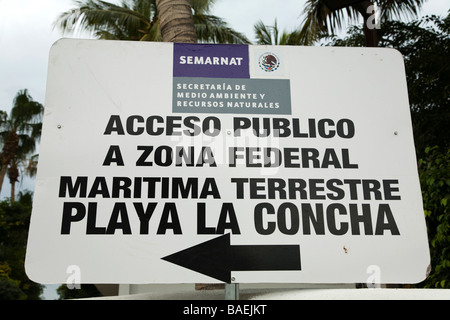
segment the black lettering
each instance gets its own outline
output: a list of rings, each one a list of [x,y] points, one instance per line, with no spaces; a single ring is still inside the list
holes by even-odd
[[[244,149],[243,147],[230,147],[229,150],[229,167],[236,167],[236,160],[239,159],[244,159],[244,156],[241,154],[236,153],[244,151]]]
[[[312,163],[312,167],[315,168],[320,168],[320,162],[318,159],[319,155],[319,151],[317,149],[311,148],[303,148],[302,150],[301,148],[302,156],[302,162],[303,168],[310,168],[310,160]]]
[[[233,204],[231,203],[223,203],[220,214],[216,233],[219,234],[224,234],[226,229],[230,229],[232,234],[240,234],[240,231]]]
[[[113,132],[117,132],[118,135],[124,135],[125,133],[121,120],[119,115],[111,115],[105,130],[104,135],[109,135]]]
[[[266,224],[264,223],[263,214],[270,215],[275,215],[275,210],[273,206],[269,203],[260,203],[255,206],[254,213],[255,230],[260,234],[263,235],[269,235],[273,233],[275,231],[276,227],[276,223],[272,221],[267,222]]]
[[[337,185],[343,185],[343,183],[341,180],[337,179],[331,179],[327,181],[326,185],[329,191],[334,192],[332,193],[327,193],[327,197],[332,200],[342,200],[345,196],[345,191],[342,189],[336,186]]]
[[[252,119],[253,127],[253,134],[258,137],[268,137],[270,134],[270,119],[268,118],[264,118],[262,119],[263,123],[263,127],[261,131],[260,124],[260,119],[258,118],[254,118]]]
[[[289,190],[289,199],[303,199],[307,199],[307,191],[304,189],[308,186],[307,185],[306,181],[302,179],[290,179],[288,180]],[[299,194],[298,198],[297,197],[297,193]]]
[[[262,163],[260,161],[256,161],[261,159],[260,155],[258,153],[260,152],[260,148],[258,147],[247,147],[246,150],[246,167],[262,167]]]
[[[88,198],[94,198],[98,195],[100,195],[104,198],[110,198],[110,194],[108,188],[105,177],[96,177],[93,183],[89,193]]]
[[[206,178],[200,194],[200,198],[203,199],[208,198],[206,197],[211,196],[215,199],[219,199],[221,198],[220,195],[216,182],[214,178]]]
[[[397,226],[391,210],[389,204],[380,204],[378,210],[378,211],[375,234],[378,235],[384,235],[384,230],[388,230],[390,231],[392,235],[401,235]]]
[[[144,128],[142,127],[135,128],[135,122],[142,123],[144,122],[144,118],[141,116],[137,115],[133,115],[129,117],[128,117],[126,126],[127,130],[127,133],[130,135],[140,135],[144,132]]]
[[[131,191],[130,186],[131,188],[132,181],[130,178],[126,177],[114,177],[113,180],[113,186],[112,197],[115,198],[121,198],[119,197],[126,198],[131,198]],[[120,191],[123,191],[123,195],[121,197],[120,195]]]
[[[172,181],[172,198],[179,198],[179,192],[181,193],[181,197],[184,199],[188,199],[190,194],[190,198],[194,199],[198,197],[198,178],[188,178],[186,184],[183,183],[183,178],[173,178]]]
[[[334,126],[334,121],[330,119],[322,119],[318,121],[318,131],[320,136],[324,138],[332,138],[334,137],[336,132],[334,130],[330,130],[326,128],[326,125],[333,126]]]
[[[277,221],[279,230],[284,234],[289,235],[294,235],[298,232],[299,228],[299,214],[297,206],[292,203],[284,203],[280,205],[280,206],[277,212]],[[290,221],[290,225],[288,228],[288,221]]]
[[[281,150],[277,148],[273,148],[269,147],[264,149],[264,167],[277,167],[281,166],[282,154]]]
[[[348,223],[344,222],[341,222],[339,227],[337,226],[336,221],[336,211],[337,211],[339,215],[347,215],[347,212],[345,206],[341,204],[337,203],[333,203],[328,206],[326,211],[328,227],[329,231],[334,235],[343,235],[347,233],[348,229]]]
[[[110,220],[106,230],[106,234],[115,234],[115,230],[121,229],[123,234],[127,235],[131,234],[131,228],[126,207],[126,204],[122,202],[119,202],[114,205]]]
[[[196,125],[195,122],[199,122],[201,120],[197,117],[193,116],[188,116],[190,117],[186,117],[183,122],[185,126],[192,130],[184,130],[183,133],[188,136],[198,136],[202,131],[200,127],[201,126]]]
[[[195,147],[191,146],[187,148],[187,152],[184,147],[176,147],[175,158],[176,167],[177,166],[182,166],[184,161],[185,166],[192,167],[195,165],[194,160],[194,148]]]
[[[236,198],[239,199],[243,199],[244,197],[244,187],[243,189],[244,183],[248,183],[249,179],[245,178],[232,178],[231,181],[232,183],[236,183]]]
[[[268,191],[268,195],[269,199],[276,199],[276,193],[278,193],[278,199],[286,199],[287,195],[285,189],[286,185],[286,181],[282,179],[268,179],[268,188],[267,186]]]
[[[84,219],[84,218],[86,214],[86,209],[84,205],[84,204],[77,202],[65,202],[63,205],[63,209],[61,229],[61,234],[70,234],[71,227],[71,223],[74,222],[78,222]],[[74,210],[75,210],[75,214],[72,214]]]
[[[142,178],[138,177],[135,177],[134,180],[133,197],[136,198],[141,198],[142,192]]]
[[[265,180],[264,178],[252,178],[254,179],[250,179],[250,199],[265,199],[265,195],[263,194],[258,194],[258,191],[264,191],[265,189],[264,185],[257,185],[260,184],[264,184]]]
[[[167,120],[166,129],[166,135],[171,136],[180,136],[181,134],[181,132],[179,131],[175,131],[175,129],[181,128],[181,123],[180,123],[182,119],[180,116],[168,116],[166,122]]]
[[[382,200],[382,195],[380,190],[379,190],[381,186],[380,182],[376,180],[362,180],[363,196],[365,201],[366,200],[372,200],[370,199]],[[371,195],[371,194],[373,194],[373,199]]]
[[[322,192],[324,191],[324,187],[320,185],[325,183],[323,179],[310,179],[309,182],[310,199],[313,200],[322,200],[326,199],[326,196],[322,194],[318,194],[318,192]]]
[[[361,180],[350,179],[346,179],[345,178],[344,183],[349,185],[350,195],[351,200],[357,200],[358,198],[357,185],[360,184],[361,184]]]
[[[203,166],[205,163],[209,165],[211,167],[217,167],[217,165],[215,161],[215,158],[211,149],[211,147],[202,147],[202,151],[199,157],[197,162],[196,167],[203,167]]]
[[[297,138],[306,138],[308,137],[308,133],[302,133],[301,130],[300,126],[300,122],[298,118],[294,118],[296,119],[293,119],[293,137]]]
[[[321,168],[327,168],[331,166],[332,166],[335,168],[341,168],[341,165],[334,149],[325,149]]]
[[[237,137],[241,136],[241,130],[250,128],[251,124],[251,123],[250,119],[247,118],[235,117],[233,120],[234,136]]]
[[[213,227],[206,227],[206,204],[204,203],[197,203],[197,234],[200,235],[216,234],[216,229]]]
[[[110,147],[103,163],[103,166],[110,166],[112,162],[116,163],[117,166],[124,166],[124,163],[123,158],[120,149],[121,148],[117,145],[110,146]]]
[[[137,146],[137,150],[144,151],[136,162],[136,166],[151,166],[154,164],[150,161],[146,161],[148,157],[149,157],[153,150],[153,146]]]
[[[86,234],[88,235],[101,234],[105,234],[107,228],[103,227],[98,227],[96,226],[97,208],[97,203],[88,203],[87,218],[87,223]]]
[[[352,235],[360,235],[360,223],[363,223],[364,229],[364,235],[373,235],[370,204],[362,204],[362,215],[358,215],[358,208],[356,204],[350,204],[349,206],[351,226]]]
[[[349,139],[354,137],[355,133],[355,127],[353,122],[349,119],[342,119],[337,122],[336,130],[337,129],[338,137]]]
[[[316,204],[315,209],[316,207],[315,214],[310,203],[301,203],[302,216],[303,234],[307,235],[311,235],[311,223],[314,228],[315,234],[320,235],[324,235],[325,233],[324,215],[323,208],[323,204]]]
[[[66,197],[67,191],[68,193],[70,198],[76,197],[79,193],[78,197],[82,198],[86,197],[87,191],[87,187],[88,177],[84,177],[84,176],[76,178],[75,183],[73,183],[72,178],[73,177],[67,176],[61,176],[60,179],[59,197]]]
[[[288,137],[291,135],[291,131],[289,128],[290,122],[288,119],[280,118],[274,118],[273,121],[273,127],[274,137]]]
[[[399,195],[395,195],[391,194],[394,192],[398,192],[399,190],[398,186],[392,186],[394,185],[392,184],[397,184],[398,185],[399,181],[397,180],[383,180],[384,199],[387,200],[401,200],[401,196]]]
[[[139,202],[140,203],[133,203],[135,209],[140,221],[140,234],[143,235],[149,234],[149,222],[152,215],[156,207],[157,203],[149,203],[148,202],[147,207],[144,212],[143,204]]]
[[[160,223],[158,227],[157,233],[158,235],[165,234],[168,229],[172,229],[174,234],[176,235],[178,234],[182,234],[182,231],[175,203],[165,203]]]
[[[219,135],[221,131],[221,124],[220,120],[216,117],[206,117],[204,120],[202,125],[203,133],[208,136],[214,137]],[[212,126],[211,128],[211,124],[212,122]]]
[[[342,158],[343,168],[346,169],[356,169],[359,167],[358,164],[352,164],[350,163],[349,150],[347,149],[342,149]]]
[[[158,116],[150,116],[152,117],[148,117],[146,121],[146,130],[149,135],[156,136],[163,134],[164,130],[163,128],[159,127],[156,126],[155,123],[164,123],[164,119],[162,117]]]
[[[295,163],[296,160],[299,160],[298,152],[299,149],[297,148],[284,148],[285,168],[300,168],[300,163]]]
[[[169,146],[159,146],[159,147],[155,149],[154,156],[154,160],[156,165],[164,167],[167,167],[171,165],[173,161],[173,155],[172,148]]]
[[[315,119],[308,119],[309,129],[309,137],[312,138],[316,138],[317,134],[316,136],[316,128]]]

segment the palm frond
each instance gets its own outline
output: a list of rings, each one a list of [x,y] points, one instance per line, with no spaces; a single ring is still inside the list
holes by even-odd
[[[4,180],[5,175],[8,171],[13,192],[14,185],[19,175],[17,164],[20,160],[36,150],[36,143],[40,137],[42,126],[42,117],[44,109],[40,103],[34,101],[26,89],[18,91],[13,101],[13,105],[9,117],[6,112],[0,112],[0,141],[2,144],[2,149],[0,155],[1,168],[0,173],[0,191]],[[11,200],[15,196],[12,191],[12,193]]]
[[[11,110],[10,119],[12,127],[19,131],[29,131],[29,126],[37,123],[41,123],[42,119],[43,109],[43,105],[33,100],[26,89],[25,89],[18,92],[13,102],[13,107]]]
[[[304,9],[304,16],[303,25],[299,36],[302,42],[307,43],[313,42],[327,34],[330,35],[341,29],[347,24],[355,24],[361,21],[360,9],[355,6],[351,6],[341,9],[335,11],[331,11],[322,0],[307,0]],[[381,11],[381,19],[386,20],[416,17],[425,0],[375,0],[373,1]]]
[[[138,40],[145,34],[140,30],[147,30],[150,26],[150,16],[147,17],[139,11],[134,11],[130,4],[125,1],[122,2],[123,7],[103,1],[97,0],[80,0],[75,2],[76,7],[61,14],[53,25],[64,32],[73,32],[77,29],[95,33],[99,31],[103,35],[109,34],[109,37],[114,34],[118,39],[118,34],[128,40]],[[140,2],[149,2],[137,0],[133,2],[136,6]],[[144,13],[150,13],[147,9]],[[142,6],[141,8],[148,8]]]
[[[215,3],[215,0],[190,0],[190,2],[193,12],[199,14],[208,14],[212,8]]]
[[[213,15],[199,14],[194,14],[193,18],[198,40],[201,42],[216,43],[244,44],[250,43],[246,36],[240,33],[229,27],[227,23],[222,19],[218,17]]]
[[[262,45],[271,45],[273,44],[272,37],[271,27],[266,26],[261,19],[254,25],[254,31],[256,36],[257,42],[257,44]]]
[[[153,22],[152,25],[148,31],[140,40],[141,41],[156,41],[160,42],[162,41],[162,37],[161,32],[160,25],[158,20],[157,20]]]
[[[388,20],[399,19],[404,19],[408,20],[412,18],[416,18],[425,1],[423,0],[378,0],[377,4],[381,10],[381,15],[382,19]]]

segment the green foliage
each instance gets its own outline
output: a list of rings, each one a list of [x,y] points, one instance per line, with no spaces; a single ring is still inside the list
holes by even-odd
[[[307,43],[300,43],[299,35],[299,31],[294,31],[290,33],[285,31],[281,32],[278,27],[277,21],[275,18],[274,26],[269,26],[265,25],[261,20],[257,22],[254,26],[254,30],[256,37],[258,45],[298,45],[300,44],[307,45]]]
[[[24,263],[30,215],[31,215],[32,197],[30,193],[19,193],[19,201],[12,203],[9,201],[4,201],[0,202],[0,300],[19,299],[39,299],[42,292],[43,286],[35,283],[30,280],[25,273],[24,267]]]
[[[58,287],[57,292],[60,296],[60,300],[73,299],[77,299],[93,297],[97,297],[101,296],[101,294],[94,284],[80,284],[81,288],[79,289],[69,289],[65,284]]]
[[[10,275],[12,270],[7,262],[2,262],[0,265],[0,300],[23,300],[26,296],[24,292],[20,288],[20,281],[15,280],[11,279]]]
[[[430,275],[424,283],[425,287],[450,288],[450,148],[445,152],[441,152],[438,147],[434,147],[425,149],[425,157],[419,160],[419,172],[425,213],[427,225],[430,248],[432,271]]]
[[[300,38],[302,38],[304,43],[309,42],[314,42],[325,35],[332,35],[342,28],[346,22],[351,23],[357,23],[359,19],[364,15],[367,19],[367,14],[366,4],[376,4],[381,11],[381,19],[382,23],[394,19],[406,17],[416,17],[425,0],[377,0],[367,1],[366,3],[353,1],[353,5],[333,11],[329,9],[323,0],[306,0],[304,11],[304,17],[302,28],[300,32]]]
[[[9,117],[6,112],[0,112],[0,140],[2,147],[0,157],[0,192],[7,172],[11,185],[11,201],[14,202],[15,194],[15,184],[18,180],[20,167],[25,167],[24,162],[27,162],[27,158],[36,150],[36,144],[40,138],[42,126],[43,105],[33,100],[26,89],[18,91],[14,99],[13,104]]]

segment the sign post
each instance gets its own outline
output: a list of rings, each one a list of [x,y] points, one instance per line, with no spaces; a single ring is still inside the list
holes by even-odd
[[[76,278],[82,283],[346,283],[365,282],[378,269],[376,279],[383,283],[409,283],[423,281],[430,261],[412,133],[403,61],[399,52],[388,49],[171,44],[63,39],[55,43],[50,54],[46,101],[40,157],[26,259],[26,271],[32,280],[42,283],[61,283],[74,276],[66,270],[77,270]]]

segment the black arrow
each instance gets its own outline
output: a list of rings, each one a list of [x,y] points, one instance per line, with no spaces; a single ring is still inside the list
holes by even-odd
[[[231,283],[231,271],[278,271],[301,270],[299,245],[230,245],[230,234],[226,234],[173,254],[161,259],[203,274],[227,283]]]

